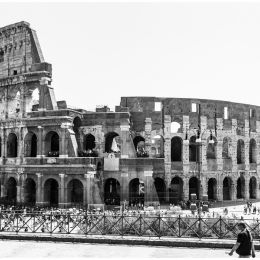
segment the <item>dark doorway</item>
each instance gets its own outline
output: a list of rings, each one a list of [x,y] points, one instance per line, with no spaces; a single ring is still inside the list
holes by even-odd
[[[154,183],[156,190],[157,194],[160,204],[165,203],[165,191],[166,189],[164,180],[158,177],[156,179],[155,177]]]
[[[72,179],[68,184],[68,202],[72,203],[73,204],[82,204],[83,202],[83,186],[82,182],[76,179]]]
[[[110,178],[106,180],[104,187],[104,201],[106,205],[120,205],[120,184],[117,180],[113,178]]]
[[[25,182],[24,193],[24,200],[26,204],[34,205],[36,201],[36,184],[34,180],[30,178],[28,178],[28,180],[27,178]]]
[[[57,206],[58,204],[58,187],[59,189],[58,182],[54,179],[49,179],[45,182],[44,189],[44,197],[45,202],[49,204],[50,205]]]

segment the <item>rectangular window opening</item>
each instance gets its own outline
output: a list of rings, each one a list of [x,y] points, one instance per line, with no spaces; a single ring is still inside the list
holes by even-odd
[[[224,107],[224,119],[228,119],[228,107]]]
[[[192,103],[192,112],[197,112],[197,104],[196,103]]]
[[[161,102],[155,102],[155,105],[154,110],[158,112],[161,111],[162,107],[162,106]]]

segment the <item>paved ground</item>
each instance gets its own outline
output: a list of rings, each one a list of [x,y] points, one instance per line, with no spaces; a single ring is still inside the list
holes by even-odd
[[[147,257],[152,258],[230,258],[228,259],[237,258],[237,254],[231,257],[226,254],[228,250],[220,249],[205,249],[183,248],[152,247],[144,246],[127,246],[91,244],[71,243],[38,242],[16,241],[0,240],[0,246],[1,258],[12,257],[27,257],[31,258],[36,257],[60,257],[64,258],[79,257],[119,258],[127,257],[134,258],[138,257],[139,258]]]

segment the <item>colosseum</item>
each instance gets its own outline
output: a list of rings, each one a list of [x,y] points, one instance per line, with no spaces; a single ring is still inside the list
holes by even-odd
[[[207,194],[210,201],[234,201],[253,199],[259,199],[260,145],[260,107],[252,105],[223,101],[199,99],[147,97],[121,97],[120,103],[113,112],[106,106],[96,108],[96,112],[70,108],[65,101],[56,101],[52,80],[52,66],[45,61],[36,33],[26,21],[0,28],[0,162],[1,201],[42,206],[47,205],[57,205],[61,207],[76,205],[86,206],[90,204],[118,205],[139,203],[147,205],[176,203],[189,200],[192,193],[197,194],[198,199]]]

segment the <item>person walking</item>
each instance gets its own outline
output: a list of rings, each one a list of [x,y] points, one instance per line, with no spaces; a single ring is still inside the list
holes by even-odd
[[[254,259],[255,255],[255,250],[252,236],[248,229],[246,228],[246,224],[242,222],[241,221],[238,225],[238,227],[241,232],[238,234],[236,243],[231,250],[229,254],[231,256],[232,256],[234,251],[239,255],[239,258],[249,258],[252,256]]]

